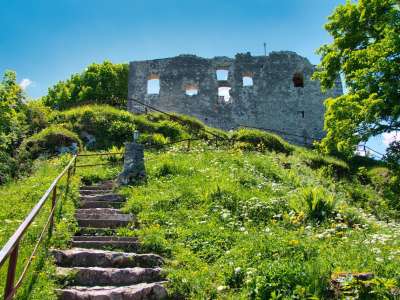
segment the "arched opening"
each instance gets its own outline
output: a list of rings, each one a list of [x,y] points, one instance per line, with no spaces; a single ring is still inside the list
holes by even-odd
[[[293,76],[293,81],[294,87],[302,87],[303,89],[304,85],[304,78],[302,74],[300,73],[295,73]]]
[[[147,94],[159,94],[160,90],[160,82],[159,75],[153,74],[151,74],[148,79],[147,84]]]

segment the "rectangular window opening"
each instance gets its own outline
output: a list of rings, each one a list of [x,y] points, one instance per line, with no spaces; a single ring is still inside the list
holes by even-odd
[[[224,102],[229,102],[231,98],[230,93],[231,87],[219,87],[218,90],[218,95],[219,99],[223,101]]]
[[[147,94],[151,95],[152,94],[159,94],[160,90],[160,82],[159,78],[152,78],[147,81]]]
[[[253,78],[249,76],[243,76],[243,85],[244,87],[249,86],[253,86]]]
[[[198,95],[198,89],[196,88],[189,88],[187,89],[186,89],[185,93],[187,94],[185,95],[192,96]]]
[[[224,69],[217,69],[216,72],[217,80],[220,81],[227,81],[228,79],[228,77],[229,71]]]

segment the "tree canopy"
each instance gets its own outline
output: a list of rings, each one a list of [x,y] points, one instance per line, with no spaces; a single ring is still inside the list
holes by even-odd
[[[333,38],[333,42],[319,48],[318,53],[322,55],[322,60],[313,78],[320,80],[323,89],[329,89],[333,86],[338,76],[342,76],[348,90],[347,94],[326,101],[325,128],[327,135],[320,144],[321,148],[327,152],[339,152],[349,156],[353,155],[355,145],[362,141],[366,141],[370,137],[382,133],[400,129],[400,0],[360,0],[356,2],[348,1],[343,5],[339,5],[330,17],[325,27]]]
[[[48,95],[43,98],[43,102],[50,107],[57,109],[64,109],[81,104],[93,103],[102,104],[108,104],[117,107],[125,108],[127,99],[128,71],[128,64],[114,64],[108,61],[106,61],[100,64],[94,63],[88,66],[84,72],[72,75],[68,80],[59,82],[48,89]]]

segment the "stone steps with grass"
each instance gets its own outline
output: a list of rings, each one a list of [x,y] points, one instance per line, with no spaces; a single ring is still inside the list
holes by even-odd
[[[163,285],[164,279],[162,268],[163,258],[153,253],[141,253],[140,244],[135,237],[124,237],[116,236],[116,229],[120,227],[134,226],[135,222],[134,215],[122,213],[119,209],[123,203],[123,198],[113,192],[113,184],[110,180],[101,184],[80,187],[80,205],[75,214],[79,226],[78,235],[74,236],[71,243],[73,248],[65,250],[53,250],[53,254],[57,267],[56,273],[59,280],[65,287],[58,290],[59,299],[66,300],[129,300],[162,299],[167,297],[167,292]]]

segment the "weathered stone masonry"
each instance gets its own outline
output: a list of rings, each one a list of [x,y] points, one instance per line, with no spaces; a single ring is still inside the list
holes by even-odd
[[[165,111],[182,113],[195,116],[209,125],[225,129],[236,128],[241,125],[270,129],[287,133],[282,135],[288,140],[301,144],[310,143],[312,138],[320,138],[324,136],[323,127],[324,106],[323,101],[329,97],[335,97],[342,94],[342,86],[339,79],[334,89],[324,94],[321,91],[319,82],[310,80],[315,68],[307,59],[292,52],[273,52],[266,56],[251,56],[250,53],[244,54],[237,54],[234,59],[226,57],[217,57],[210,59],[201,58],[194,55],[182,55],[171,58],[132,62],[130,64],[128,110],[137,113],[142,113],[145,109],[132,100],[136,99]],[[148,94],[148,80],[159,79],[159,93]],[[230,96],[229,100],[217,94],[220,87],[226,91],[230,87]],[[228,70],[227,80],[217,79],[217,70]]]

